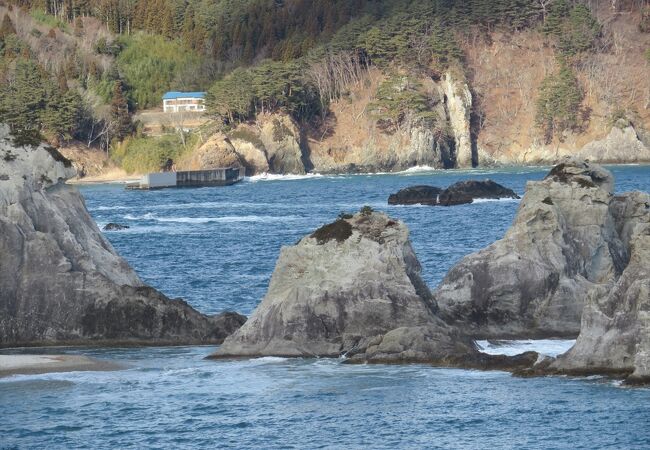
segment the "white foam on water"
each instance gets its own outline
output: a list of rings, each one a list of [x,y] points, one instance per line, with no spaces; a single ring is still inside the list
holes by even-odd
[[[508,198],[492,199],[479,198],[477,199],[473,199],[473,203],[478,203],[499,202],[504,202],[508,203],[513,202],[517,203],[521,201],[521,199]]]
[[[131,214],[127,214],[123,216],[124,219],[129,220],[154,220],[156,219],[154,214],[152,213],[147,213],[142,216],[136,216]]]
[[[407,174],[411,173],[430,172],[437,171],[439,170],[435,168],[427,165],[423,165],[419,166],[415,166],[399,172],[396,173],[399,174]]]
[[[247,215],[245,216],[235,216],[213,217],[172,217],[154,218],[154,220],[164,223],[187,223],[194,224],[217,223],[228,223],[251,222],[285,222],[300,219],[295,216],[263,216]]]
[[[262,174],[256,175],[245,178],[245,181],[251,182],[266,181],[289,181],[310,179],[317,178],[321,178],[325,176],[317,173],[310,173],[302,175],[288,174],[276,174],[264,173]]]
[[[283,357],[271,356],[268,356],[264,357],[254,358],[251,360],[259,362],[267,362],[271,363],[284,362],[289,360],[289,358]]]
[[[121,206],[117,205],[118,206],[101,206],[89,208],[88,209],[92,211],[103,211],[122,210],[133,209],[134,207]]]
[[[476,343],[482,353],[493,355],[499,355],[514,356],[529,351],[535,351],[542,355],[554,357],[566,352],[575,344],[575,340],[557,339],[542,339],[540,340],[521,340],[497,341],[477,340]]]

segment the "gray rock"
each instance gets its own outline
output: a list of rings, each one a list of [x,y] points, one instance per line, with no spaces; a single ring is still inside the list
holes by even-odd
[[[390,195],[388,201],[389,204],[395,204],[408,205],[415,204],[449,206],[472,203],[474,199],[497,199],[506,198],[519,199],[520,197],[513,191],[489,179],[483,181],[469,180],[457,182],[445,189],[425,185],[408,187]]]
[[[265,148],[270,171],[274,173],[287,174],[305,174],[305,166],[303,162],[303,151],[301,147],[301,134],[299,128],[295,122],[290,116],[281,114],[274,114],[267,117],[259,117],[257,120],[260,127],[260,139]]]
[[[421,361],[444,363],[453,356],[476,354],[472,342],[446,325],[435,316],[436,307],[429,290],[420,275],[420,265],[410,243],[406,225],[382,213],[358,213],[349,219],[340,219],[317,230],[294,246],[283,248],[264,299],[243,327],[227,339],[212,357],[217,358],[263,356],[320,356],[335,357],[346,355],[354,362],[396,362]]]
[[[402,189],[396,193],[390,195],[388,199],[388,204],[409,205],[417,204],[430,205],[435,205],[439,204],[438,197],[443,191],[443,189],[437,187],[424,185],[419,185],[417,186],[413,186]]]
[[[484,249],[464,258],[452,268],[434,293],[443,317],[450,323],[460,326],[472,336],[491,339],[574,336],[578,335],[584,301],[592,290],[601,285],[607,285],[623,270],[625,263],[625,250],[616,230],[614,216],[609,207],[613,190],[613,176],[602,167],[569,158],[555,167],[543,181],[528,183],[514,223],[503,238]]]
[[[623,121],[623,123],[614,125],[610,132],[605,138],[588,143],[581,149],[577,152],[577,156],[602,163],[627,163],[646,162],[650,161],[650,148],[643,140],[634,127]]]
[[[650,196],[645,193],[634,192],[616,198],[612,203],[617,228],[629,254],[629,262],[622,274],[611,286],[606,285],[592,291],[589,296],[583,313],[580,334],[574,346],[550,365],[548,371],[553,373],[590,374],[600,373],[626,376],[629,383],[650,383]]]
[[[118,231],[127,229],[131,228],[127,225],[123,225],[115,223],[109,223],[103,227],[104,232],[105,231]]]
[[[451,72],[446,72],[441,82],[441,86],[444,90],[446,101],[446,107],[449,124],[455,140],[456,158],[456,167],[471,167],[477,165],[478,159],[472,147],[472,142],[470,128],[470,116],[472,108],[472,95],[468,85],[463,79],[456,79]]]
[[[144,284],[104,237],[87,211],[83,199],[77,189],[63,182],[75,174],[71,164],[54,149],[43,146],[35,148],[14,146],[8,136],[8,128],[0,126],[0,154],[11,154],[12,158],[0,158],[0,173],[10,174],[8,179],[0,180],[0,304],[0,347],[7,346],[45,344],[134,343],[145,344],[218,343],[243,323],[244,317],[231,313],[210,317],[200,314],[181,300],[172,300]]]

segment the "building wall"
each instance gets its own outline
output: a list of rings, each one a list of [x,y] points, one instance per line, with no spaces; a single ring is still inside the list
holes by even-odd
[[[205,103],[204,99],[190,98],[178,98],[176,99],[163,100],[163,106],[164,112],[194,111],[205,111]]]

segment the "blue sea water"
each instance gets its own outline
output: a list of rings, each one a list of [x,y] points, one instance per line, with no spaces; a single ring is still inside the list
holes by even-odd
[[[224,362],[204,361],[214,347],[122,349],[40,349],[44,353],[79,353],[127,364],[124,371],[14,376],[0,380],[0,448],[391,448],[650,448],[650,389],[624,388],[611,380],[560,378],[516,379],[506,373],[433,368],[420,365],[398,366],[347,366],[338,360],[265,358]],[[100,226],[112,221],[131,226],[128,230],[105,234],[145,281],[172,297],[182,297],[202,312],[215,313],[230,309],[249,315],[263,296],[281,246],[292,244],[322,224],[333,220],[341,211],[354,212],[366,204],[407,222],[427,283],[433,288],[457,260],[501,237],[513,219],[519,202],[510,200],[482,202],[449,208],[387,206],[388,194],[411,184],[447,185],[467,178],[490,178],[523,194],[526,181],[541,179],[547,171],[536,167],[492,170],[413,172],[398,174],[255,178],[231,187],[142,192],[125,190],[116,184],[81,187],[90,212]],[[650,191],[650,166],[617,166],[611,168],[617,180],[617,193],[634,189]]]

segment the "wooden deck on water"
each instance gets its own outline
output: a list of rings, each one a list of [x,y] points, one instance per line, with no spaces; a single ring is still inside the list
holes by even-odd
[[[165,188],[184,187],[228,186],[243,180],[245,175],[245,168],[221,168],[207,170],[187,171],[152,173],[143,176],[140,182],[127,184],[125,189],[140,190],[161,189]]]

